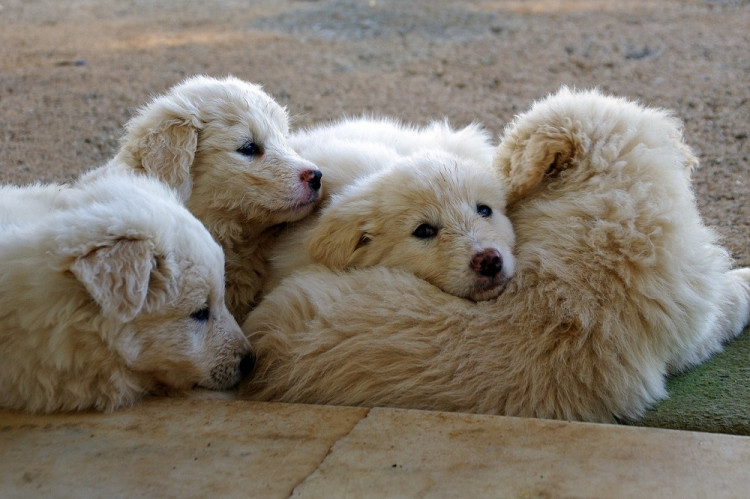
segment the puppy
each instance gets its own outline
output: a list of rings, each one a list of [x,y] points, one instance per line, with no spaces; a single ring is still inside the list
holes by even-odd
[[[266,271],[264,248],[276,225],[297,220],[309,214],[318,200],[321,174],[315,164],[301,158],[288,144],[289,125],[286,111],[258,86],[232,77],[218,79],[197,75],[182,82],[144,107],[129,122],[118,153],[110,167],[126,168],[157,177],[177,189],[189,210],[202,221],[224,250],[226,257],[226,298],[229,309],[238,320],[245,316],[257,299]]]
[[[454,129],[446,122],[435,122],[423,127],[406,124],[392,118],[364,117],[347,118],[328,124],[319,125],[293,133],[289,141],[292,147],[303,157],[320,166],[325,175],[321,204],[325,203],[329,195],[338,193],[358,179],[390,167],[393,163],[414,154],[432,151],[443,151],[481,165],[491,165],[494,150],[489,134],[477,124],[472,124],[460,129]]]
[[[409,125],[394,119],[362,116],[358,118],[345,118],[329,124],[323,124],[293,133],[289,143],[305,158],[319,165],[325,176],[318,208],[328,212],[322,221],[319,213],[296,224],[288,225],[270,249],[271,270],[264,285],[264,294],[268,292],[293,271],[311,263],[319,262],[335,269],[351,268],[355,266],[382,264],[394,266],[396,258],[385,261],[383,250],[377,258],[373,250],[386,241],[386,223],[397,217],[397,211],[385,212],[383,194],[376,190],[397,191],[396,195],[424,196],[433,200],[440,195],[435,189],[435,167],[430,173],[429,159],[416,160],[409,157],[434,153],[452,154],[454,159],[435,159],[436,167],[446,161],[456,164],[459,170],[469,171],[468,165],[490,166],[494,150],[488,133],[475,123],[460,129],[454,129],[445,122],[434,122],[424,127]],[[468,175],[457,181],[470,190],[459,194],[455,183],[451,192],[457,202],[476,194]],[[442,280],[446,281],[454,275],[447,270],[460,267],[465,274],[465,260],[459,259],[442,268]],[[372,238],[372,232],[364,239],[363,226],[378,223],[378,244],[364,246]],[[414,217],[428,218],[416,205],[408,209]],[[505,238],[504,247],[512,247],[512,231],[504,227],[499,233],[509,234],[511,239]],[[400,177],[410,177],[408,188],[404,189],[397,186]],[[331,239],[325,247],[324,238],[334,231],[345,238]],[[417,171],[409,173],[406,162],[421,163]],[[508,260],[502,280],[512,274],[512,261]],[[401,228],[406,241],[414,238],[415,227],[406,232]],[[336,199],[334,208],[324,210],[330,200],[347,191],[345,195]],[[405,267],[410,270],[418,271],[414,260]],[[436,269],[431,269],[432,283],[438,279]],[[348,237],[356,237],[355,244],[349,244]],[[326,252],[334,249],[334,242],[338,242],[335,254]],[[392,238],[400,233],[393,231],[387,234]],[[403,267],[406,259],[402,258],[397,266]],[[425,184],[418,187],[420,174]],[[457,244],[462,238],[457,237],[452,239]],[[495,186],[497,179],[488,179]],[[401,163],[395,170],[391,166]],[[507,250],[506,257],[513,258]],[[433,213],[432,218],[441,219]],[[342,255],[347,250],[351,255]]]
[[[490,169],[447,153],[419,153],[396,162],[393,166],[361,178],[332,197],[317,217],[308,218],[282,235],[272,248],[271,269],[265,288],[267,292],[295,270],[313,263],[320,263],[337,270],[379,265],[407,270],[448,293],[474,300],[491,299],[499,294],[513,273],[513,248],[514,236],[509,220],[503,215],[505,207],[504,191],[496,175]]]
[[[453,297],[400,270],[369,268],[338,274],[320,267],[303,271],[282,282],[248,318],[245,327],[261,361],[252,377],[241,389],[252,399],[371,406],[389,406],[606,422],[638,418],[650,404],[666,396],[665,376],[701,363],[743,330],[750,317],[750,268],[730,270],[731,262],[714,233],[701,222],[689,178],[697,160],[683,141],[680,122],[666,112],[591,91],[579,93],[564,89],[534,105],[508,126],[496,153],[495,166],[509,189],[508,214],[517,235],[516,272],[504,293],[494,300],[475,303]]]
[[[0,406],[35,412],[70,411],[92,409],[107,411],[130,405],[152,391],[191,389],[195,385],[211,389],[230,389],[252,368],[254,360],[249,344],[224,304],[223,252],[200,222],[189,213],[165,184],[146,176],[112,172],[72,185],[0,186],[0,348],[4,356],[0,366]]]

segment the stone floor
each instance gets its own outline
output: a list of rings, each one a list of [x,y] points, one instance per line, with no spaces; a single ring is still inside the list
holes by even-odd
[[[556,497],[746,497],[750,488],[750,437],[619,426],[376,408],[372,409],[212,400],[151,399],[133,408],[110,414],[71,414],[40,417],[0,410],[0,497],[290,497]]]

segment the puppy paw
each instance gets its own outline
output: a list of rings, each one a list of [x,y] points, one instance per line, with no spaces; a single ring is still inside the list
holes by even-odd
[[[729,272],[729,276],[735,280],[741,290],[739,299],[738,308],[740,310],[745,310],[744,319],[744,324],[740,331],[750,323],[750,267],[745,267],[732,270]]]

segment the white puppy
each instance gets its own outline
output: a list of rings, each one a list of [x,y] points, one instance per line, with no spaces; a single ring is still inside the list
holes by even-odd
[[[378,265],[407,270],[449,293],[474,300],[490,299],[500,294],[513,272],[513,249],[514,236],[510,222],[503,214],[505,207],[504,191],[497,176],[488,165],[480,165],[444,152],[415,154],[400,160],[390,167],[362,177],[333,196],[317,216],[307,218],[283,234],[272,248],[271,270],[265,289],[269,291],[293,271],[312,263],[320,263],[337,270],[368,267]]]
[[[160,178],[176,189],[190,211],[203,222],[223,248],[226,256],[227,306],[239,321],[257,300],[266,270],[264,247],[277,224],[298,220],[310,213],[319,195],[321,173],[315,165],[299,156],[288,144],[288,117],[286,111],[258,86],[232,77],[218,79],[197,75],[177,85],[145,106],[127,124],[120,151],[109,167],[118,168],[122,166]]]
[[[594,92],[574,92],[564,89],[514,119],[498,148],[495,165],[508,189],[508,215],[517,234],[516,271],[505,292],[494,300],[474,303],[451,296],[402,271],[372,267],[338,274],[316,266],[284,280],[249,316],[243,327],[256,348],[259,364],[243,390],[253,399],[369,406],[389,406],[596,421],[638,418],[651,403],[666,396],[665,376],[704,361],[744,329],[750,318],[750,268],[731,270],[731,260],[701,220],[691,187],[690,172],[698,161],[682,140],[681,124],[667,113]]]
[[[478,298],[481,293],[471,292],[465,287],[477,274],[466,271],[474,254],[487,248],[487,259],[498,262],[505,257],[505,268],[492,279],[505,280],[512,272],[512,229],[499,227],[495,234],[485,234],[485,242],[499,241],[495,248],[481,247],[467,220],[478,217],[475,208],[468,199],[488,190],[478,189],[480,173],[466,174],[473,169],[490,167],[494,150],[488,133],[475,123],[456,131],[445,122],[434,122],[424,127],[411,126],[389,118],[360,117],[343,119],[296,132],[290,138],[290,144],[305,158],[319,164],[325,176],[320,203],[324,213],[289,226],[273,244],[269,252],[272,268],[264,286],[265,294],[294,270],[316,261],[336,269],[377,265],[379,264],[412,270],[422,277],[430,275],[429,281],[461,296],[472,294]],[[384,251],[399,238],[406,244],[420,238],[413,234],[417,227],[430,218],[437,222],[434,227],[446,223],[455,230],[443,230],[431,245],[433,253],[439,245],[446,250],[449,238],[455,246],[462,242],[469,245],[461,255],[456,247],[452,262],[426,261],[428,253],[424,251],[417,260],[406,257],[415,252]],[[499,187],[497,192],[484,197],[492,199],[498,214],[491,223],[503,223],[504,200]],[[446,188],[445,198],[453,201],[441,215],[428,208],[441,195],[440,188]],[[470,207],[469,219],[462,216],[452,220],[448,213],[463,203]],[[420,222],[413,227],[394,227],[392,222],[407,215]],[[456,165],[440,187],[436,174],[449,163]],[[388,195],[412,202],[389,206]],[[431,153],[450,155],[429,159],[423,155]],[[457,272],[464,277],[447,285]],[[488,185],[498,186],[496,178],[488,178]],[[335,206],[327,207],[333,195]],[[490,255],[491,249],[504,255]],[[375,244],[370,243],[377,233]]]
[[[0,186],[0,290],[0,406],[38,412],[94,409],[108,411],[131,404],[147,393],[165,388],[179,390],[199,386],[212,389],[228,389],[253,367],[254,358],[249,345],[224,303],[224,254],[200,222],[183,207],[173,192],[160,182],[143,176],[110,171],[73,185]]]
[[[438,151],[450,152],[459,158],[467,159],[481,165],[491,165],[494,150],[489,134],[478,125],[474,124],[455,130],[445,122],[434,122],[424,127],[411,126],[389,118],[360,117],[343,119],[329,124],[319,125],[295,132],[290,138],[290,144],[300,155],[318,165],[325,175],[324,194],[335,194],[358,179],[388,167],[397,161],[413,154]]]

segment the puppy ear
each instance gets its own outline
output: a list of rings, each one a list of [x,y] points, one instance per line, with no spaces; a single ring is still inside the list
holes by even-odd
[[[572,165],[579,149],[576,138],[570,132],[569,127],[559,127],[549,124],[533,127],[518,126],[518,119],[515,126],[509,129],[498,147],[494,160],[494,165],[508,187],[508,205],[512,204],[537,186],[545,176],[555,176]]]
[[[190,172],[191,167],[194,161],[198,142],[198,130],[189,120],[175,119],[161,122],[154,128],[149,129],[132,143],[128,144],[135,159],[146,172],[158,178],[177,190],[184,202],[190,195],[192,187]]]
[[[308,251],[314,262],[322,264],[334,269],[343,269],[348,266],[356,250],[369,243],[370,238],[363,226],[363,221],[356,217],[347,216],[332,207],[323,213],[314,230],[307,240]]]
[[[150,243],[144,240],[120,239],[109,245],[99,246],[85,255],[78,257],[73,263],[70,270],[83,285],[94,300],[100,307],[105,316],[116,318],[123,322],[131,321],[142,309],[147,297],[151,271],[157,263]]]

